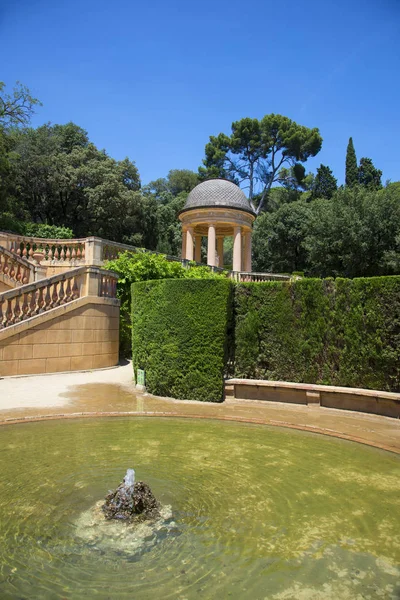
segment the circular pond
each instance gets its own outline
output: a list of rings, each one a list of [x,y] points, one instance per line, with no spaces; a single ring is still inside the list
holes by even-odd
[[[144,418],[106,418],[43,422],[0,427],[0,597],[21,599],[153,599],[234,598],[269,599],[399,599],[400,523],[399,517],[400,457],[350,442],[296,431],[260,426],[201,420]],[[165,522],[138,533],[121,523],[107,522],[111,529],[96,528],[91,521],[93,506],[120,482],[128,467],[135,467],[137,479],[147,482],[165,509]]]

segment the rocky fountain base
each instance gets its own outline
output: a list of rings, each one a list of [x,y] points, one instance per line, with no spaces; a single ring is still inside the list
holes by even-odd
[[[176,525],[172,518],[172,511],[170,506],[161,506],[146,483],[139,481],[135,483],[135,473],[133,469],[128,469],[123,481],[116,490],[109,492],[104,501],[99,501],[91,508],[83,513],[76,523],[76,533],[79,538],[95,550],[111,550],[132,556],[146,552],[166,537],[180,535]]]
[[[149,486],[143,482],[135,482],[135,473],[133,469],[128,469],[123,481],[115,491],[110,491],[106,497],[102,509],[106,519],[124,520],[129,522],[142,521],[149,519],[155,519],[160,517],[160,505],[153,494]]]

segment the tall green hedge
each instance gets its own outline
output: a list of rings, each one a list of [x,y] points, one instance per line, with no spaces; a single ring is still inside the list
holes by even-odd
[[[232,283],[227,279],[213,280],[167,279],[141,282],[132,284],[132,332],[133,366],[136,374],[138,368],[145,370],[146,388],[150,393],[177,398],[220,402],[223,398],[223,379],[227,356],[228,331],[231,320],[232,296]]]
[[[395,391],[400,391],[400,276],[348,279],[307,279],[290,282],[274,282],[237,284],[235,292],[235,376],[240,377],[327,384]]]

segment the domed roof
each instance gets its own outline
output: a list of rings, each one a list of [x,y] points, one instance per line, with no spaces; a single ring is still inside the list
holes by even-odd
[[[242,190],[236,184],[224,179],[210,179],[199,184],[190,192],[182,212],[191,209],[207,207],[224,207],[242,210],[254,214],[249,201]]]

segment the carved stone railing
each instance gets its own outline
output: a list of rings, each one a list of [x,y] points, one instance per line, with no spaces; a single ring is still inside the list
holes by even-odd
[[[57,262],[85,262],[85,239],[74,239],[70,240],[54,239],[47,239],[13,235],[8,233],[7,237],[8,245],[8,249],[24,259],[33,259],[34,253],[43,253],[42,262],[48,263]]]
[[[277,274],[271,273],[244,272],[238,272],[235,277],[238,281],[243,282],[252,282],[275,281],[288,281],[292,278],[288,275]]]
[[[0,294],[0,330],[55,308],[69,303],[83,296],[98,296],[110,298],[116,298],[116,292],[117,274],[95,267],[85,266],[76,268],[43,280],[16,288]]]
[[[9,280],[13,286],[20,286],[35,280],[35,267],[31,263],[24,259],[15,255],[14,253],[6,249],[2,246],[0,246],[0,275],[3,275],[6,281]]]
[[[110,272],[106,271],[101,273],[100,278],[100,291],[99,295],[103,297],[116,298],[117,286],[117,276]]]

